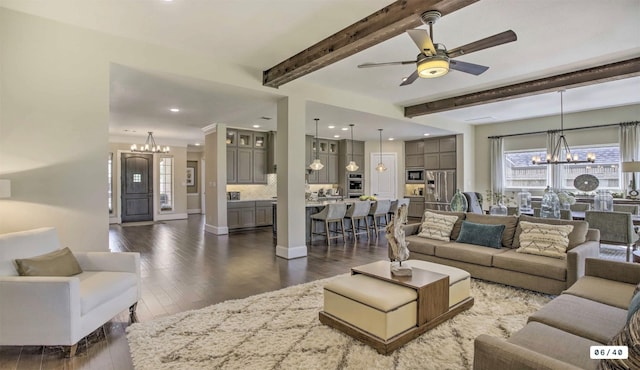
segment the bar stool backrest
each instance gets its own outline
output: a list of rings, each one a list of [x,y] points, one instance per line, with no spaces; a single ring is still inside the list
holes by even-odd
[[[390,210],[391,200],[386,199],[388,200],[377,200],[371,207],[369,214],[372,215],[383,215],[385,214]]]
[[[327,220],[333,220],[340,219],[344,218],[347,209],[346,208],[346,203],[330,203],[325,207],[328,207],[327,216]]]
[[[346,213],[346,217],[362,217],[367,216],[371,207],[371,203],[368,201],[356,201],[349,207]]]

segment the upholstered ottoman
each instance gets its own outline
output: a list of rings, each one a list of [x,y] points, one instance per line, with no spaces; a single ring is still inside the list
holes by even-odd
[[[334,316],[354,326],[385,340],[417,325],[417,292],[412,289],[367,276],[358,274],[334,280],[324,286],[324,312]]]
[[[413,276],[393,276],[390,271],[390,261],[380,261],[352,268],[352,275],[333,280],[324,286],[324,310],[319,313],[319,318],[322,323],[337,329],[373,347],[382,354],[388,354],[416,337],[463,311],[473,306],[473,298],[469,296],[470,290],[470,275],[466,271],[456,268],[423,261],[408,260],[404,262],[413,268]]]
[[[417,260],[409,260],[402,263],[415,268],[443,274],[449,276],[449,307],[452,307],[470,296],[470,275],[467,271],[457,268],[430,262]]]

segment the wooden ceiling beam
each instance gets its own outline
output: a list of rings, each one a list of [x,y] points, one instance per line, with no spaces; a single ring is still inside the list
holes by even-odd
[[[398,0],[386,7],[368,16],[289,58],[273,67],[263,71],[263,85],[276,88],[284,84],[343,59],[354,54],[398,35],[409,29],[421,26],[420,15],[429,10],[437,10],[444,16],[480,0]]]
[[[487,90],[472,93],[464,95],[405,107],[404,112],[405,117],[412,117],[457,109],[467,107],[523,97],[571,88],[632,77],[640,75],[640,58],[634,58],[618,62],[599,66],[553,76]]]

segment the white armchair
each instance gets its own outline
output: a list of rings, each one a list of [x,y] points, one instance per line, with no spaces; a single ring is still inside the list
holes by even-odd
[[[140,258],[138,253],[82,252],[73,252],[83,272],[71,277],[19,276],[12,260],[37,256],[60,249],[60,245],[55,228],[41,228],[32,230],[0,235],[0,345],[60,345],[69,347],[69,356],[74,356],[79,341],[124,310],[129,309],[132,321],[135,321],[135,307],[141,295]]]

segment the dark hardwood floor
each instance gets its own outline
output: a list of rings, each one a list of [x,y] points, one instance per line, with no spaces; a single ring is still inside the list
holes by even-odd
[[[227,300],[247,297],[253,295],[348,272],[351,267],[387,258],[387,243],[382,233],[379,238],[332,242],[331,247],[322,242],[316,242],[308,247],[308,257],[298,259],[286,260],[275,256],[275,241],[270,228],[234,232],[227,236],[217,236],[204,232],[204,217],[192,214],[187,220],[169,221],[146,226],[127,226],[111,225],[109,235],[109,246],[112,251],[133,251],[141,253],[142,299],[138,304],[137,313],[139,321],[148,321],[161,316],[192,309],[196,309]],[[69,360],[63,357],[61,348],[54,347],[16,346],[0,346],[0,369],[108,369],[121,370],[133,368],[125,331],[129,324],[127,312],[122,313],[90,335],[79,344],[77,355]]]

